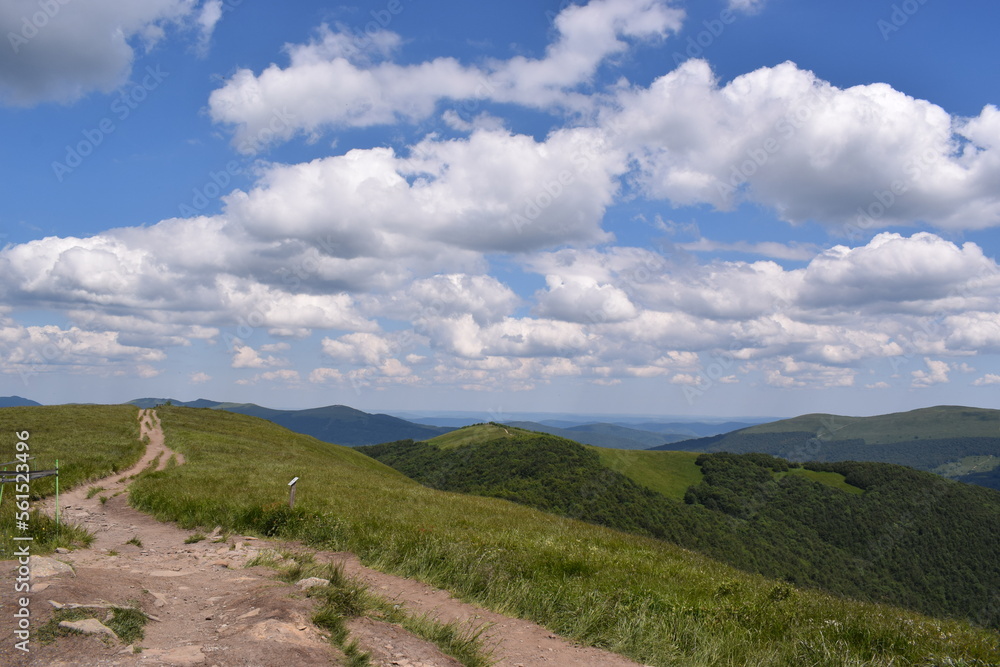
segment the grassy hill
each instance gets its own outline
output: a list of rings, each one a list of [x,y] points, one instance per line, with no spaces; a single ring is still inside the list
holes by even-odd
[[[834,442],[861,439],[871,446],[924,439],[942,439],[960,437],[1000,437],[1000,410],[981,409],[957,406],[939,406],[904,412],[868,417],[849,417],[827,414],[812,414],[750,427],[744,433],[767,433],[809,431],[826,440]]]
[[[811,414],[754,426],[723,434],[652,448],[714,452],[725,451],[737,453],[759,452],[799,461],[811,460],[829,462],[850,460],[894,463],[941,474],[952,479],[994,487],[1000,485],[1000,411],[956,406],[939,406],[906,412],[869,417],[849,417],[827,414]]]
[[[144,447],[139,441],[138,409],[131,406],[69,406],[0,407],[0,464],[16,461],[18,454],[16,433],[28,432],[28,455],[34,458],[28,462],[31,470],[53,470],[58,459],[60,488],[65,490],[128,468],[141,458]],[[7,559],[20,544],[11,539],[16,535],[33,537],[32,553],[42,554],[58,546],[67,546],[84,538],[83,532],[57,528],[55,522],[44,515],[34,514],[28,522],[31,529],[27,533],[16,530],[15,519],[16,484],[6,484],[0,509],[0,559]],[[53,494],[55,489],[55,477],[44,477],[31,481],[30,494],[32,501]],[[15,464],[5,466],[8,471],[16,471]]]
[[[629,450],[619,450],[603,448],[594,448],[604,466],[621,474],[642,486],[676,500],[683,500],[685,493],[689,487],[702,482],[702,473],[700,467],[696,465],[697,453],[685,452]]]
[[[429,487],[506,499],[558,514],[675,543],[756,573],[855,597],[909,606],[928,613],[973,618],[990,603],[992,591],[1000,589],[1000,563],[992,556],[1000,546],[1000,493],[943,480],[932,474],[881,464],[814,464],[801,469],[771,456],[718,454],[697,456],[687,452],[644,452],[593,448],[552,436],[493,424],[464,429],[427,442],[401,441],[360,450]]]
[[[203,399],[187,402],[180,402],[167,399],[146,398],[133,400],[129,403],[146,409],[169,403],[183,407],[217,409],[257,417],[271,421],[297,433],[308,435],[329,443],[350,446],[373,444],[405,438],[424,439],[434,437],[453,429],[418,424],[384,414],[372,414],[341,405],[299,410],[277,410],[249,403],[226,403]]]
[[[675,500],[683,500],[688,488],[703,481],[702,469],[697,463],[699,453],[684,451],[617,450],[604,448],[595,448],[602,464],[641,485]],[[830,472],[822,472],[800,468],[793,468],[787,471],[773,474],[776,480],[788,474],[797,474],[829,487],[851,493],[860,494],[863,490],[846,483],[844,475]]]
[[[133,497],[137,506],[188,526],[223,526],[306,541],[320,547],[354,551],[366,564],[445,587],[464,599],[536,621],[570,638],[615,650],[650,665],[896,665],[945,664],[945,660],[987,664],[1000,660],[996,633],[881,605],[860,603],[750,575],[668,543],[568,519],[498,499],[443,492],[424,487],[355,450],[328,445],[247,416],[172,407],[160,411],[169,444],[186,455],[186,465],[151,475],[137,482]],[[296,510],[287,509],[287,479],[300,475]],[[505,427],[480,426],[478,431],[499,434]],[[517,440],[509,426],[502,439]]]
[[[143,476],[133,486],[133,505],[189,527],[221,525],[229,529],[302,540],[319,547],[354,551],[368,565],[444,587],[461,597],[506,613],[533,619],[570,638],[615,650],[646,664],[708,666],[791,665],[990,665],[1000,663],[997,633],[958,622],[937,620],[889,606],[857,602],[750,575],[671,544],[559,517],[502,500],[437,491],[420,485],[384,465],[349,448],[333,446],[252,417],[217,411],[170,407],[159,410],[169,445],[186,455],[187,464]],[[34,446],[59,454],[61,466],[104,457],[104,472],[125,467],[138,456],[135,408],[119,406],[52,407],[32,415],[0,410],[0,434],[30,427]],[[287,479],[300,476],[296,509],[287,508]],[[74,476],[77,485],[101,470],[94,468]],[[4,436],[0,444],[9,449],[11,438]]]

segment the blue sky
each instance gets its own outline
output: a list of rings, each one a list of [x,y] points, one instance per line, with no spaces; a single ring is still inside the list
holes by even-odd
[[[1000,52],[994,47],[999,14],[989,3],[752,0],[469,3],[391,0],[349,5],[309,1],[287,4],[226,0],[13,0],[0,7],[0,245],[0,392],[47,402],[118,402],[150,395],[254,402],[287,408],[342,403],[368,410],[454,410],[789,416],[810,411],[873,414],[939,404],[995,406],[1000,377],[1000,154]]]

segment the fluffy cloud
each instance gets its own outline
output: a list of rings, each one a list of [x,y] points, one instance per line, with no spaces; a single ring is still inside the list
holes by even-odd
[[[867,360],[927,354],[970,355],[999,348],[1000,332],[996,311],[1000,290],[1000,268],[974,244],[957,245],[930,234],[919,233],[909,237],[883,233],[864,246],[853,248],[839,246],[818,254],[805,268],[788,270],[772,262],[713,262],[699,266],[683,256],[667,257],[642,249],[569,250],[533,255],[525,266],[545,276],[550,288],[536,294],[536,314],[583,324],[596,342],[591,347],[597,358],[627,360],[641,367],[665,348],[697,352],[724,350],[742,360],[784,358],[825,367],[852,367]],[[771,368],[772,383],[794,385],[811,366]],[[627,300],[629,317],[611,317],[627,310],[606,305],[600,298],[613,294]],[[850,376],[830,373],[801,381],[812,385],[824,380],[837,387]],[[573,298],[559,298],[570,291],[564,285],[574,285]]]
[[[505,318],[498,322],[481,327],[469,313],[458,317],[429,320],[418,324],[416,330],[428,338],[432,347],[462,358],[479,359],[486,357],[573,357],[586,351],[590,338],[580,325],[553,320],[525,318]]]
[[[297,385],[302,381],[298,371],[290,369],[281,369],[283,370],[269,371],[252,376],[254,377],[237,380],[235,384],[246,386],[253,386],[263,381],[288,385]]]
[[[976,379],[972,384],[975,386],[982,386],[995,385],[1000,384],[1000,375],[994,374],[985,374],[984,376]]]
[[[739,362],[762,371],[775,386],[845,386],[857,366],[871,359],[976,354],[1000,348],[1000,334],[995,305],[1000,294],[1000,268],[974,244],[957,245],[930,234],[881,234],[862,247],[837,246],[820,253],[802,269],[785,269],[772,261],[698,263],[683,253],[668,256],[646,249],[610,246],[600,249],[572,248],[521,255],[524,270],[544,276],[547,285],[527,301],[498,279],[485,273],[432,273],[408,282],[403,278],[431,270],[418,251],[424,230],[417,225],[394,247],[380,250],[398,277],[349,281],[325,261],[357,260],[356,254],[378,253],[348,239],[353,227],[333,228],[329,247],[304,243],[303,238],[323,233],[322,219],[310,220],[301,192],[274,180],[265,190],[275,201],[252,209],[259,214],[273,206],[275,227],[253,227],[245,204],[260,196],[257,188],[220,217],[165,221],[153,227],[115,230],[88,239],[50,238],[0,249],[0,265],[8,279],[2,289],[9,304],[40,304],[69,313],[81,334],[86,330],[121,347],[122,363],[149,363],[144,355],[199,340],[211,341],[223,333],[245,338],[260,328],[278,336],[306,336],[313,330],[344,332],[322,339],[322,350],[341,367],[313,371],[312,382],[427,381],[424,362],[453,367],[457,360],[537,360],[535,382],[568,373],[609,381],[621,377],[665,377],[682,384],[701,370],[700,354],[724,351]],[[236,340],[232,366],[265,370],[283,365],[287,343],[250,347]],[[288,219],[289,233],[282,236],[278,189],[302,214]],[[408,322],[390,334],[381,331],[384,321]],[[921,386],[937,376],[922,370],[913,378]],[[381,229],[377,215],[361,234]],[[442,237],[431,257],[450,249]],[[530,316],[517,315],[520,306],[530,306]],[[330,285],[347,287],[331,294]]]
[[[368,333],[356,333],[343,336],[338,339],[324,338],[322,342],[323,352],[334,359],[350,364],[367,365],[377,365],[383,362],[395,350],[395,345],[384,337],[379,335]]]
[[[54,1],[42,4],[31,0],[8,0],[0,5],[0,30],[13,54],[0,59],[0,102],[21,106],[27,106],[46,101],[72,102],[92,91],[110,92],[128,80],[133,60],[135,43],[140,42],[147,51],[164,37],[166,28],[173,24],[188,24],[196,17],[201,26],[202,41],[206,44],[218,16],[212,13],[219,0],[209,0],[199,13],[196,0],[89,0],[85,2]]]
[[[198,51],[202,56],[207,53],[211,37],[218,22],[221,20],[223,12],[223,5],[222,0],[206,0],[197,16],[196,22],[199,30]]]
[[[661,0],[595,0],[585,5],[570,5],[555,18],[557,37],[541,59],[520,57],[490,62],[484,67],[464,65],[450,57],[409,65],[399,65],[386,59],[401,42],[397,35],[380,31],[363,51],[346,29],[334,31],[324,24],[312,42],[288,47],[290,64],[284,69],[273,64],[258,75],[242,68],[210,97],[210,110],[214,121],[236,126],[234,143],[254,151],[264,130],[270,128],[276,109],[288,109],[293,120],[280,130],[275,138],[286,140],[301,132],[315,136],[325,128],[358,127],[416,121],[432,115],[441,100],[489,100],[544,107],[572,104],[585,99],[568,92],[591,79],[600,63],[628,48],[628,40],[660,38],[678,30],[684,14]]]
[[[975,243],[965,243],[960,247],[931,233],[917,233],[910,237],[889,233],[881,233],[865,246],[853,248],[838,245],[819,254],[806,268],[800,297],[803,304],[812,307],[857,307],[881,304],[880,308],[894,310],[920,308],[917,304],[966,309],[973,306],[988,307],[996,303],[1000,295],[1000,269]]]
[[[725,211],[744,199],[771,207],[787,222],[816,220],[848,228],[854,235],[889,225],[924,221],[944,229],[976,229],[1000,224],[1000,198],[990,184],[1000,175],[1000,161],[996,157],[998,111],[990,105],[975,119],[954,118],[938,105],[912,98],[882,83],[840,89],[791,63],[755,70],[720,86],[706,61],[690,60],[646,87],[620,91],[617,109],[605,111],[604,124],[613,138],[635,155],[640,165],[637,180],[650,196],[666,198],[677,204],[709,203]]]
[[[818,388],[841,387],[849,387],[854,385],[856,371],[851,369],[799,361],[791,357],[782,357],[762,365],[762,370],[767,384],[783,388],[798,388],[813,387]]]
[[[52,237],[0,250],[0,264],[7,279],[0,292],[9,304],[25,303],[77,312],[81,320],[137,335],[152,335],[151,323],[160,323],[175,336],[203,338],[215,335],[218,326],[235,326],[289,331],[306,328],[336,328],[368,331],[375,326],[356,311],[353,298],[346,293],[316,294],[289,292],[276,270],[283,263],[263,261],[256,265],[260,243],[240,244],[239,238],[224,235],[213,220],[200,220],[201,226],[185,220],[184,231],[196,230],[192,238],[179,235],[177,244],[160,243],[176,225],[170,220],[153,227],[113,231],[85,239]],[[184,245],[210,241],[220,251],[208,251],[203,247],[185,255]]]
[[[940,360],[925,358],[924,360],[928,370],[918,370],[911,373],[913,378],[912,383],[912,387],[927,387],[936,384],[948,383],[950,367],[948,363]]]
[[[543,142],[521,135],[479,130],[467,139],[448,141],[426,140],[413,147],[409,158],[397,157],[391,149],[353,150],[344,155],[291,166],[276,165],[268,169],[251,192],[237,192],[227,197],[227,215],[257,238],[277,239],[290,236],[319,244],[325,249],[316,273],[332,281],[384,274],[385,264],[366,261],[409,254],[467,270],[476,262],[471,252],[513,252],[567,243],[585,244],[609,239],[600,226],[606,207],[612,203],[617,187],[614,175],[624,170],[624,155],[607,147],[598,131],[577,129],[556,131]]]
[[[277,366],[287,365],[288,361],[272,356],[262,357],[259,353],[248,345],[235,344],[232,362],[232,368],[265,368]]]
[[[24,380],[34,375],[51,372],[89,372],[102,375],[107,375],[129,371],[144,376],[160,373],[149,363],[162,361],[167,357],[162,350],[125,345],[120,342],[118,332],[108,331],[86,331],[76,327],[65,329],[53,325],[24,327],[4,318],[0,322],[0,373],[19,375]]]
[[[758,11],[763,7],[765,0],[729,0],[728,7],[732,10],[750,13],[754,13]]]
[[[98,330],[113,331],[128,343],[164,347],[187,345],[194,339],[211,339],[223,331],[246,338],[258,329],[284,337],[306,337],[312,329],[375,333],[380,327],[370,316],[409,319],[428,331],[441,329],[440,320],[470,315],[475,327],[493,325],[510,316],[521,301],[510,288],[487,274],[483,252],[537,249],[551,245],[595,243],[609,238],[601,228],[604,209],[615,197],[614,171],[623,169],[623,156],[608,149],[594,130],[558,130],[542,143],[521,135],[483,131],[458,141],[425,140],[405,160],[384,149],[362,150],[305,164],[264,166],[255,187],[227,195],[225,211],[217,216],[166,220],[152,226],[114,229],[89,238],[51,237],[0,249],[1,297],[5,303],[69,312],[76,323]],[[260,367],[260,358],[243,351],[234,360],[242,367]],[[459,345],[500,345],[477,334]],[[384,372],[400,375],[400,368],[386,368]]]
[[[535,310],[536,315],[567,321],[596,323],[627,320],[636,317],[638,311],[625,292],[620,288],[606,284],[599,284],[595,281],[581,280],[566,281],[557,276],[547,276],[548,290],[536,295],[538,304]]]
[[[511,314],[521,300],[510,288],[490,275],[441,274],[415,281],[399,292],[372,297],[369,309],[391,318],[421,322],[443,317],[453,317],[469,313],[478,324],[488,324]]]

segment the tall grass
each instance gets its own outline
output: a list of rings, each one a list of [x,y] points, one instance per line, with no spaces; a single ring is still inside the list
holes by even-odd
[[[188,528],[213,526],[301,540],[315,547],[352,551],[370,566],[444,587],[460,597],[504,613],[533,620],[575,640],[619,652],[643,663],[659,665],[838,665],[881,666],[953,664],[980,665],[1000,664],[1000,635],[959,622],[941,621],[882,605],[863,604],[753,576],[669,544],[556,517],[505,501],[429,490],[357,452],[291,433],[265,421],[230,413],[171,407],[160,410],[168,444],[186,456],[187,464],[144,476],[133,486],[132,501],[139,508]],[[295,510],[287,508],[289,479],[299,476]]]
[[[140,459],[145,447],[139,440],[138,409],[132,406],[71,405],[0,408],[0,464],[17,459],[17,433],[28,431],[29,455],[35,458],[29,463],[32,470],[51,470],[59,460],[59,489],[64,491],[126,469]],[[60,546],[68,547],[74,544],[88,544],[93,538],[81,528],[65,525],[59,526],[47,516],[34,513],[28,522],[30,529],[26,532],[16,530],[15,513],[15,484],[6,484],[0,509],[0,559],[9,558],[18,546],[12,539],[14,535],[33,537],[32,554],[44,554]],[[55,492],[55,476],[32,480],[29,493],[32,503]]]

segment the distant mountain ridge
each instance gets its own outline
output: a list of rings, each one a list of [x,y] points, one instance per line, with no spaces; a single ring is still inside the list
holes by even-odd
[[[828,414],[811,414],[748,427],[727,433],[658,446],[650,449],[769,454],[791,460],[829,462],[854,460],[893,463],[937,473],[950,478],[1000,490],[1000,410],[953,406],[936,406],[912,411],[867,417],[851,417]]]
[[[9,396],[7,397],[0,397],[0,407],[23,407],[40,406],[43,404],[18,396]]]
[[[538,422],[524,421],[510,421],[505,424],[528,430],[546,433],[589,445],[618,449],[647,449],[654,446],[686,439],[686,434],[660,434],[649,431],[608,423],[596,423],[570,426],[565,428]]]
[[[143,408],[150,408],[169,403],[183,407],[217,409],[266,419],[295,432],[312,436],[325,442],[348,446],[369,445],[403,439],[428,439],[450,432],[451,428],[421,425],[384,414],[372,414],[342,405],[336,405],[300,410],[277,410],[250,403],[227,403],[203,399],[188,402],[157,398],[134,399],[130,404]]]
[[[374,415],[342,405],[300,410],[277,410],[250,403],[229,403],[203,399],[187,401],[151,397],[133,400],[129,403],[145,409],[168,403],[184,407],[219,409],[264,418],[296,432],[314,436],[323,441],[350,446],[374,444],[402,439],[425,440],[473,423],[467,418],[452,417],[407,419],[385,414]],[[693,436],[717,434],[752,425],[746,422],[649,422],[640,424],[628,422],[588,422],[582,418],[578,420],[509,421],[505,423],[530,430],[548,433],[584,444],[615,449],[649,449],[655,446],[689,439]]]
[[[674,435],[684,435],[692,437],[706,437],[730,432],[758,425],[757,421],[754,423],[738,421],[720,423],[702,422],[646,422],[633,424],[615,423],[616,425],[658,433]]]
[[[505,420],[504,423],[529,430],[547,433],[588,445],[618,449],[648,449],[661,445],[690,439],[694,437],[715,435],[754,425],[760,422],[672,422],[590,421],[582,418],[577,420],[559,419],[545,419],[537,420],[513,419]],[[420,424],[460,428],[481,422],[467,419],[447,417],[415,418],[410,420]]]

